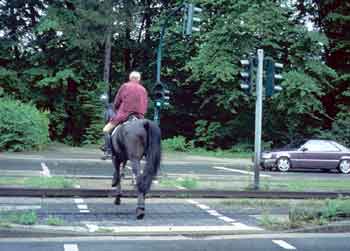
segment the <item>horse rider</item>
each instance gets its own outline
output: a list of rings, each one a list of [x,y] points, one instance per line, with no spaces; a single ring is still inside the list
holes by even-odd
[[[113,105],[116,112],[114,116],[110,119],[103,129],[103,131],[106,137],[106,150],[105,154],[110,154],[112,149],[111,140],[111,133],[115,127],[119,125],[128,120],[129,116],[132,115],[140,119],[144,118],[148,105],[148,94],[146,89],[142,86],[141,81],[141,74],[136,71],[132,71],[129,76],[129,81],[121,85],[115,97]]]

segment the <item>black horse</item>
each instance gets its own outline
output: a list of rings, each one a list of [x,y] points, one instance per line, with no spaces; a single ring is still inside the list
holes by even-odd
[[[145,207],[145,196],[150,189],[153,179],[157,174],[160,167],[161,153],[161,134],[159,126],[155,123],[146,119],[136,119],[128,121],[117,128],[116,132],[112,134],[111,138],[112,144],[112,160],[114,168],[114,173],[112,183],[112,187],[116,187],[117,193],[114,204],[119,205],[121,201],[121,168],[125,167],[127,161],[130,160],[133,174],[136,178],[136,186],[138,197],[136,212],[137,219],[141,219],[144,217]],[[146,162],[142,168],[140,160],[145,157]]]

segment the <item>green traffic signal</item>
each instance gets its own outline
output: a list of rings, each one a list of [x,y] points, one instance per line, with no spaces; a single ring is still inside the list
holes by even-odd
[[[248,94],[250,94],[252,90],[252,86],[253,70],[254,65],[253,64],[253,59],[251,58],[249,59],[240,60],[240,63],[243,68],[240,72],[241,81],[242,81],[240,85],[243,90]]]
[[[154,87],[153,90],[153,95],[155,102],[156,107],[160,107],[164,105],[165,106],[169,105],[169,101],[170,97],[169,96],[170,92],[166,87],[166,85],[160,82],[157,82]]]
[[[200,27],[199,27],[201,19],[199,16],[202,11],[202,9],[198,7],[195,7],[194,4],[190,3],[192,4],[185,4],[184,13],[184,27],[183,32],[185,36],[190,36],[192,35],[192,31],[200,31]]]
[[[282,89],[283,88],[279,85],[275,85],[277,81],[281,81],[283,78],[281,74],[281,72],[283,68],[283,64],[279,63],[275,63],[273,59],[271,58],[267,58],[265,62],[266,62],[266,96],[270,97],[271,96],[276,92],[274,91],[281,91]]]

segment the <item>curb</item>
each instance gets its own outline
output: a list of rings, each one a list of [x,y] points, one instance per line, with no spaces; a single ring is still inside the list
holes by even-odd
[[[230,226],[206,226],[200,229],[191,230],[196,226],[155,226],[133,227],[101,227],[93,231],[89,231],[88,227],[66,227],[68,226],[52,227],[47,225],[27,226],[13,224],[9,224],[8,227],[0,227],[0,238],[18,238],[18,236],[25,237],[67,237],[74,236],[72,237],[83,236],[174,236],[178,235],[191,236],[206,236],[225,235],[260,234],[270,232],[253,227],[248,228],[245,230],[235,230]]]
[[[174,236],[178,235],[189,236],[213,236],[236,235],[272,234],[277,233],[277,231],[264,230],[264,229],[253,228],[245,230],[234,230],[230,229],[230,226],[206,226],[206,229],[190,230],[196,226],[156,226],[134,227],[101,227],[99,231],[89,231],[88,227],[72,227],[64,226],[54,227],[46,225],[28,226],[13,224],[9,224],[9,227],[0,227],[0,238],[17,238],[18,236],[25,237],[67,237],[90,236]],[[290,234],[291,233],[350,233],[350,221],[346,221],[342,222],[337,222],[322,226],[308,227],[284,231],[278,233]]]
[[[330,223],[326,225],[318,226],[307,227],[298,229],[290,230],[285,231],[284,233],[341,233],[350,232],[350,221],[339,221],[341,222]]]

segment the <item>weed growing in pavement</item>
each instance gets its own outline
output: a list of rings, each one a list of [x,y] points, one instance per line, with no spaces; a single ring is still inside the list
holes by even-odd
[[[114,231],[114,230],[109,228],[105,228],[101,227],[103,228],[98,228],[96,232],[99,233],[113,233]]]
[[[57,217],[49,216],[47,220],[46,221],[47,225],[57,226],[61,226],[65,224],[64,220],[61,219]]]
[[[171,187],[175,188],[182,187],[188,189],[193,189],[197,187],[198,187],[199,183],[196,178],[187,178],[165,179],[164,178],[159,180],[161,181],[159,182],[160,186],[167,187]]]
[[[259,209],[263,208],[282,207],[289,207],[291,204],[291,202],[287,200],[266,199],[265,199],[234,199],[230,200],[225,200],[220,203],[226,206],[235,206],[240,207],[245,206]]]
[[[280,219],[276,217],[272,216],[266,211],[264,211],[264,212],[259,220],[259,225],[266,229],[273,230],[284,230],[289,228],[289,221],[284,219]]]
[[[39,188],[73,188],[77,182],[73,179],[67,179],[63,177],[22,177],[18,178],[10,177],[4,177],[0,178],[0,185],[11,185],[11,186],[15,185],[28,187]]]
[[[29,178],[27,183],[29,186],[47,188],[73,188],[75,184],[75,181],[71,179],[67,179],[63,177],[32,177],[30,178]]]

